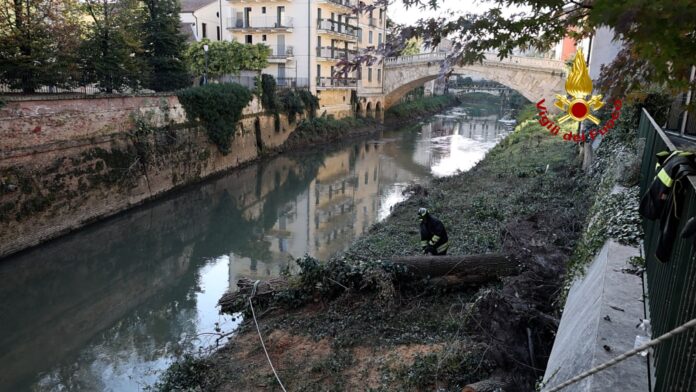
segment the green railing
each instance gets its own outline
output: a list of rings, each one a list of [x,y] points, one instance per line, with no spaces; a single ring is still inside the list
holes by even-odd
[[[659,221],[644,220],[643,225],[645,232],[644,244],[646,267],[648,300],[653,337],[656,337],[696,317],[696,262],[692,240],[678,237],[675,241],[671,258],[668,263],[660,263],[655,256],[660,229]],[[692,329],[655,347],[653,358],[654,380],[654,391],[696,391],[696,330]],[[675,147],[663,130],[659,127],[644,108],[639,125],[639,135],[646,140],[641,169],[641,196],[645,193],[655,175],[656,153],[666,150],[674,151]],[[687,219],[696,215],[696,178],[690,177],[682,182],[686,190],[683,202],[682,217],[678,230],[679,234]]]

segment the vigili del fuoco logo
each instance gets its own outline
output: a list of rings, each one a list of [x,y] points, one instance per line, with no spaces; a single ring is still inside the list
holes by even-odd
[[[559,124],[572,120],[578,123],[588,120],[596,125],[600,125],[600,119],[593,114],[603,107],[602,95],[592,95],[593,85],[581,49],[578,49],[574,59],[573,64],[565,84],[567,95],[557,95],[553,105],[565,113],[557,119]],[[595,128],[581,134],[566,132],[562,136],[564,140],[569,141],[582,142],[595,139],[597,135],[604,135],[613,128],[620,115],[622,101],[618,99],[613,102],[612,117],[600,128]],[[536,105],[539,112],[539,123],[548,129],[553,136],[560,134],[561,127],[548,116],[548,110],[544,105],[545,99],[541,99]]]

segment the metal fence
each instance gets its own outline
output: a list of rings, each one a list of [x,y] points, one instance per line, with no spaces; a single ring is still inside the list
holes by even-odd
[[[0,94],[6,97],[18,96],[22,96],[30,94],[35,95],[54,95],[58,94],[67,95],[92,95],[101,93],[102,91],[94,84],[79,86],[68,88],[62,88],[54,86],[38,86],[34,88],[32,92],[26,92],[21,88],[13,88],[6,84],[0,84]]]
[[[654,257],[660,233],[660,221],[643,220],[645,233],[644,244],[649,308],[653,337],[658,336],[696,317],[696,264],[694,248],[691,239],[675,238],[671,259],[666,263],[661,263]],[[654,391],[696,391],[696,330],[691,330],[663,343],[655,348],[653,359],[654,378]],[[639,125],[639,135],[646,140],[641,169],[641,195],[645,193],[655,176],[656,153],[666,150],[672,151],[676,149],[667,136],[643,108]],[[696,178],[690,177],[682,181],[685,191],[678,233],[682,229],[687,219],[696,215]]]

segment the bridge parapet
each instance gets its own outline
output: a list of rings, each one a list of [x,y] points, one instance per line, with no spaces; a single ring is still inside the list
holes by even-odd
[[[496,53],[490,52],[485,54],[483,64],[510,66],[517,66],[527,68],[544,69],[563,72],[565,71],[565,63],[559,60],[519,56],[511,56],[503,59],[499,59]],[[444,61],[448,54],[443,52],[433,52],[414,55],[395,57],[384,59],[386,68],[423,63]]]

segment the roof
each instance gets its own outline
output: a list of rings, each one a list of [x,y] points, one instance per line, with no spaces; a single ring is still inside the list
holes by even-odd
[[[204,7],[210,4],[219,2],[216,0],[181,0],[181,12],[192,12]]]
[[[179,27],[179,31],[186,37],[187,42],[196,42],[197,40],[196,36],[195,35],[194,29],[192,25],[188,23],[181,23]]]

